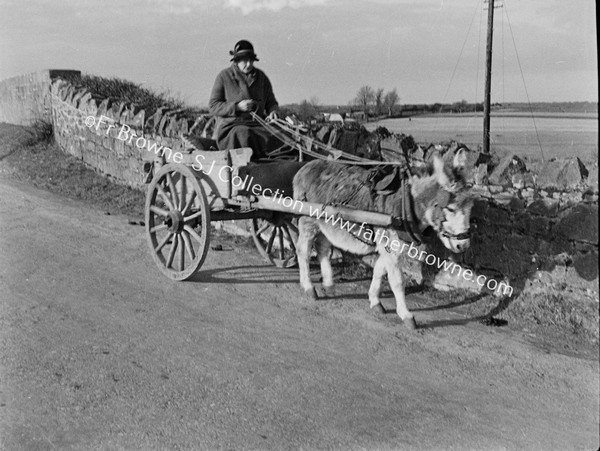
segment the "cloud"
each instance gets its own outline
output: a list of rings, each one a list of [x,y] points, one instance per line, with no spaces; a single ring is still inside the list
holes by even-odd
[[[253,12],[261,10],[267,10],[275,12],[280,10],[286,7],[290,7],[296,9],[307,6],[315,6],[324,4],[329,0],[226,0],[225,6],[232,9],[240,9],[243,15],[247,15]]]

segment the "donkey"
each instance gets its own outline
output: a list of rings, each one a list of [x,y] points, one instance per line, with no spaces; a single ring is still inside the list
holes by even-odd
[[[422,174],[408,175],[403,189],[398,182],[383,194],[375,193],[367,181],[370,171],[364,168],[330,161],[316,160],[306,164],[296,174],[293,181],[294,198],[298,200],[326,204],[342,204],[358,210],[380,212],[399,219],[407,209],[403,202],[409,202],[414,215],[413,227],[419,231],[432,228],[445,246],[454,253],[464,252],[470,246],[469,223],[472,200],[465,189],[464,172],[466,160],[465,149],[459,149],[454,156],[445,162],[438,154],[434,154],[428,167]],[[378,253],[368,294],[371,308],[377,307],[384,312],[379,299],[382,278],[386,273],[396,301],[398,315],[409,329],[417,328],[413,315],[406,307],[402,272],[400,266],[400,256],[405,247],[400,248],[402,231],[396,228],[366,227],[371,236],[366,240],[365,224],[345,223],[343,227],[326,219],[303,215],[299,220],[299,234],[296,248],[300,273],[300,283],[306,294],[316,299],[316,292],[310,278],[309,261],[313,244],[316,249],[326,296],[334,296],[333,274],[329,258],[333,246],[357,255]],[[408,223],[403,226],[409,225],[410,237],[416,237]],[[374,241],[372,235],[379,238]]]

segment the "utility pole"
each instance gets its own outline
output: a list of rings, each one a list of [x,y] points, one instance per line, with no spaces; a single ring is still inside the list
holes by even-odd
[[[491,97],[491,83],[492,61],[493,28],[494,8],[494,0],[487,0],[488,4],[488,17],[487,32],[486,55],[486,67],[485,88],[484,109],[483,154],[490,154],[490,119]]]

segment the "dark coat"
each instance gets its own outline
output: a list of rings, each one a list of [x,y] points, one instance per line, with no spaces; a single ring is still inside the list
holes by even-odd
[[[267,76],[261,70],[254,68],[253,72],[247,76],[240,71],[234,62],[231,66],[221,71],[216,78],[209,101],[210,114],[217,116],[216,131],[216,138],[220,148],[234,148],[248,143],[238,142],[240,134],[250,132],[245,128],[254,128],[258,126],[249,113],[236,111],[236,103],[246,99],[253,99],[259,104],[255,112],[263,118],[268,114],[278,109],[278,103],[274,95],[271,83]],[[232,131],[236,128],[238,129],[235,134],[237,138],[233,139]],[[243,126],[242,130],[237,126]]]

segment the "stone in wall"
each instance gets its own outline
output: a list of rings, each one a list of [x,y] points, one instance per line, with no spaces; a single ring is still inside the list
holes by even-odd
[[[122,101],[118,101],[113,103],[112,103],[110,107],[107,110],[107,111],[106,115],[117,122],[119,122],[121,117],[121,115],[126,105],[126,103]]]
[[[71,104],[76,108],[78,108],[82,109],[80,103],[82,98],[88,93],[86,89],[80,88],[82,89],[77,89],[74,94]]]
[[[489,177],[489,183],[495,185],[499,185],[507,187],[512,185],[512,177],[517,174],[526,172],[527,170],[526,166],[522,159],[515,155],[509,155],[503,158],[502,158]]]
[[[488,175],[488,165],[486,164],[481,164],[477,166],[476,165],[476,169],[473,172],[473,183],[476,185],[484,185],[488,184],[489,180]]]
[[[107,112],[110,105],[110,100],[111,99],[107,98],[101,101],[98,107],[97,112],[97,116],[99,117],[108,115],[107,114]]]
[[[576,255],[573,261],[573,266],[578,275],[584,279],[588,281],[598,280],[598,252],[593,250],[585,253],[580,253]]]
[[[208,116],[206,115],[200,115],[200,116],[196,118],[196,119],[190,128],[189,127],[188,133],[189,135],[197,137],[201,137],[204,129],[208,121]]]
[[[556,217],[559,207],[560,202],[556,199],[548,198],[539,198],[530,203],[527,207],[527,213],[537,215],[542,215],[548,217]]]
[[[555,159],[545,162],[541,167],[538,174],[536,182],[538,187],[548,189],[574,189],[581,185],[584,179],[588,177],[588,172],[581,160],[575,157],[564,159]]]
[[[533,174],[530,172],[519,172],[521,173],[514,174],[511,178],[512,186],[518,189],[533,187],[535,186],[535,180]]]
[[[124,124],[130,126],[133,120],[134,115],[135,117],[134,111],[134,107],[131,105],[128,106],[126,104],[121,111],[119,120],[120,124]]]
[[[146,124],[150,129],[148,130],[153,133],[160,134],[160,131],[159,133],[161,122],[164,126],[166,119],[164,116],[168,109],[168,108],[163,106],[158,108],[155,112],[148,120]]]
[[[569,240],[574,240],[588,243],[598,245],[598,209],[597,205],[591,205],[579,204],[567,211],[559,220],[554,229],[555,233]]]
[[[589,190],[594,193],[598,193],[598,166],[596,163],[594,166],[589,168],[588,173],[587,179],[586,180],[586,184]]]

